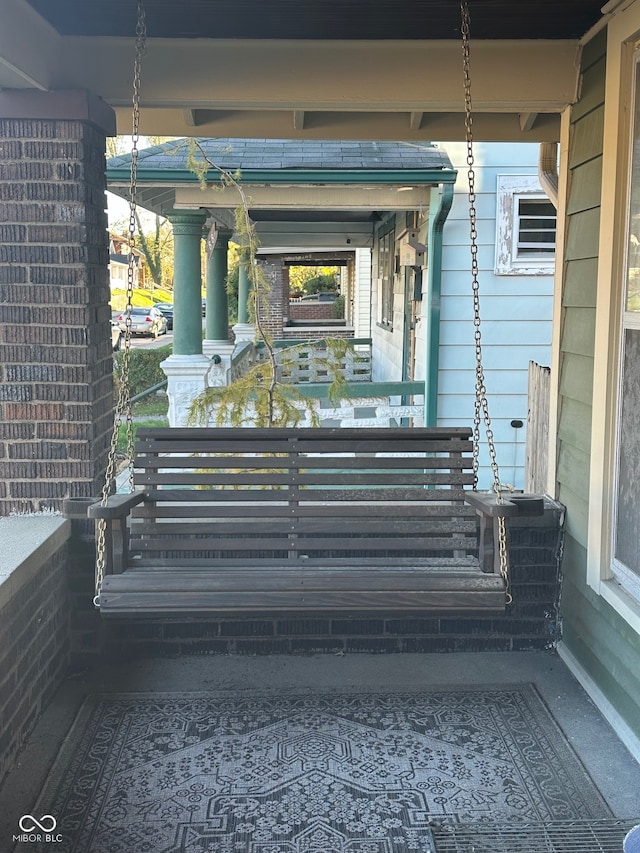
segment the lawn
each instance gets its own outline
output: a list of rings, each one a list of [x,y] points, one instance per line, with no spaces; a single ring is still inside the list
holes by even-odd
[[[168,427],[168,422],[166,418],[156,417],[151,417],[138,421],[134,421],[133,426],[133,436],[135,441],[138,429],[142,427],[149,427],[153,428],[160,427]],[[126,454],[127,448],[126,423],[121,423],[118,430],[117,450],[121,453]]]

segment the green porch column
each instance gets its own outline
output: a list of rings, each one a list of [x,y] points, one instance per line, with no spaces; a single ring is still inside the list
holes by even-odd
[[[248,302],[250,290],[249,265],[252,261],[246,249],[241,250],[239,269],[238,296],[238,322],[233,328],[236,344],[247,343],[253,342],[255,335],[255,329],[249,319]]]
[[[174,241],[174,341],[173,352],[177,355],[193,355],[202,354],[202,298],[201,255],[200,251],[203,227],[206,217],[206,212],[173,210],[167,213],[167,217],[173,227]]]
[[[174,342],[173,353],[160,365],[168,378],[167,390],[169,401],[168,417],[170,427],[182,427],[188,425],[188,414],[191,401],[207,387],[211,363],[203,353],[202,336],[201,255],[200,251],[203,228],[206,217],[206,212],[172,210],[166,214],[173,227],[174,239]]]
[[[221,228],[218,232],[215,247],[207,261],[206,272],[206,298],[207,302],[206,323],[206,333],[205,338],[210,341],[227,341],[229,317],[226,281],[228,270],[228,246],[232,231]]]

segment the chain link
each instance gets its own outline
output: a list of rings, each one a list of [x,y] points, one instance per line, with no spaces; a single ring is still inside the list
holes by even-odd
[[[460,6],[464,80],[465,133],[467,155],[468,199],[470,231],[470,243],[475,356],[475,398],[473,430],[473,460],[474,488],[477,488],[479,468],[480,436],[480,424],[484,423],[493,480],[493,488],[498,504],[503,502],[501,485],[493,431],[489,411],[482,355],[482,347],[479,276],[475,162],[473,143],[473,115],[471,89],[470,58],[470,15],[467,1],[463,0]],[[512,602],[507,554],[506,526],[504,517],[498,517],[499,556],[500,572],[505,582],[507,604]]]
[[[114,422],[101,501],[102,506],[106,505],[108,499],[115,489],[117,470],[117,445],[121,424],[125,422],[126,446],[130,493],[134,490],[133,476],[134,472],[134,438],[132,409],[130,399],[131,312],[135,279],[135,263],[137,192],[137,178],[140,112],[140,87],[141,65],[146,45],[146,20],[143,0],[138,0],[137,11],[135,55],[133,79],[130,191],[128,237],[129,246],[127,280],[124,346],[122,352],[120,379],[116,401]],[[97,526],[97,551],[94,606],[99,607],[100,596],[106,565],[106,521],[99,518]]]

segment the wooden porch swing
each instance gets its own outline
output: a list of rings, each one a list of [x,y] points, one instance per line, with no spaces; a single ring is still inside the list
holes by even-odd
[[[511,601],[506,517],[543,513],[543,499],[502,494],[488,409],[481,346],[469,64],[469,13],[465,2],[461,3],[462,19],[476,362],[476,392],[474,428],[335,429],[329,428],[228,429],[224,428],[140,429],[133,454],[131,407],[128,388],[130,324],[127,318],[121,388],[102,501],[90,507],[89,515],[97,520],[96,605],[104,617],[198,616],[243,611],[449,611],[500,612]],[[130,242],[134,245],[140,66],[145,40],[144,4],[139,0],[134,88]],[[114,494],[117,429],[124,419],[127,425],[131,494]],[[494,483],[492,492],[477,492],[480,421],[485,424]],[[130,254],[128,300],[131,305],[134,272]]]

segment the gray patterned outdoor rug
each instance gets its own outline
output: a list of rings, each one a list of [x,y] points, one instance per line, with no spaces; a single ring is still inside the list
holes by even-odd
[[[61,839],[54,847],[61,853],[330,853],[432,853],[430,822],[545,821],[608,817],[610,811],[532,685],[516,685],[508,688],[436,689],[413,693],[343,694],[262,696],[202,694],[125,694],[92,696],[86,701],[66,741],[33,814],[54,816]]]

